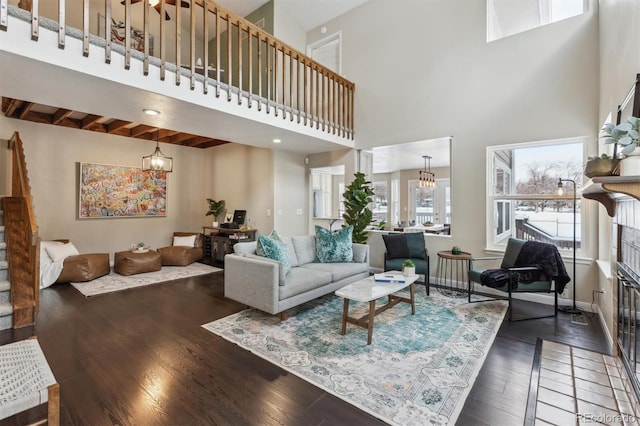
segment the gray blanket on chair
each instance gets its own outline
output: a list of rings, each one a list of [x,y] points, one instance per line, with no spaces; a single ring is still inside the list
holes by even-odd
[[[480,277],[482,285],[495,288],[503,287],[509,283],[512,290],[517,290],[520,284],[530,283],[538,280],[542,273],[555,281],[556,291],[562,293],[566,284],[571,281],[557,247],[551,244],[534,241],[527,241],[522,247],[514,264],[513,268],[534,266],[538,270],[526,271],[514,271],[507,269],[491,269],[483,271]]]

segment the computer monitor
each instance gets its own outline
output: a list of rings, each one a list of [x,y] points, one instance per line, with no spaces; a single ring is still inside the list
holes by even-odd
[[[232,222],[239,225],[244,225],[245,221],[246,214],[246,210],[234,210],[234,213]]]

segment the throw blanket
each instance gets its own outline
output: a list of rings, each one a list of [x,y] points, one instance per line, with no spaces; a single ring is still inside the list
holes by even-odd
[[[562,293],[566,285],[570,280],[563,261],[557,248],[551,244],[534,241],[528,241],[522,246],[514,265],[515,268],[521,267],[534,266],[538,269],[535,271],[510,271],[507,269],[492,269],[483,271],[481,275],[481,284],[486,286],[495,288],[502,287],[508,283],[510,284],[512,290],[518,289],[519,284],[524,284],[537,281],[542,273],[555,281],[557,293]]]

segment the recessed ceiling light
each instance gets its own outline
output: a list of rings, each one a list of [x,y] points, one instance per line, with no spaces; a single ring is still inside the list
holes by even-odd
[[[155,116],[160,115],[160,111],[152,109],[148,109],[146,108],[142,110],[144,111],[143,112],[148,115]]]
[[[276,139],[278,138],[274,139],[273,138],[273,143],[277,143],[275,144],[281,143],[281,139]]]

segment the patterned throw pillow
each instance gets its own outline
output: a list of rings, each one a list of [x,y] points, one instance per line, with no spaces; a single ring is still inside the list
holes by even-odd
[[[345,227],[338,231],[332,232],[322,227],[315,225],[316,237],[316,247],[317,257],[316,261],[322,263],[353,262],[352,238],[353,226]]]
[[[277,233],[275,230],[268,236],[259,235],[255,253],[260,256],[275,260],[281,263],[285,275],[289,273],[291,269],[291,266],[289,258],[288,248],[286,244]]]

